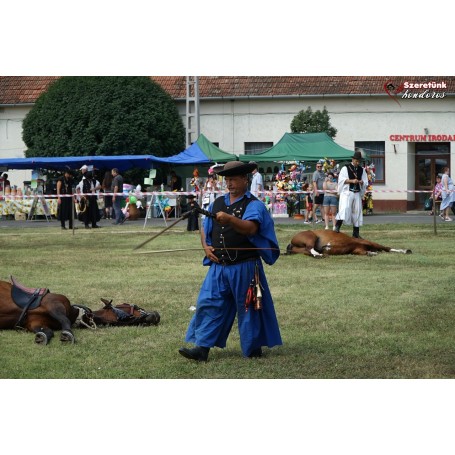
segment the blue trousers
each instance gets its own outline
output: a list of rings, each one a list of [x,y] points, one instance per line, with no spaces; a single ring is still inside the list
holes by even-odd
[[[214,263],[211,264],[206,277],[201,287],[196,307],[196,311],[189,325],[186,335],[185,341],[204,347],[217,347],[224,348],[236,316],[238,320],[238,327],[242,352],[246,356],[250,355],[253,350],[263,346],[271,347],[282,344],[280,332],[272,299],[263,268],[262,261],[258,259],[257,261],[249,261],[233,265],[225,266]],[[263,297],[261,310],[255,310],[250,306],[246,312],[245,301],[248,287],[254,276],[256,263],[259,263],[259,274]]]
[[[124,217],[121,207],[122,201],[123,201],[123,197],[121,196],[116,196],[115,199],[115,201],[113,201],[113,206],[115,214],[115,221],[116,223],[120,223]]]

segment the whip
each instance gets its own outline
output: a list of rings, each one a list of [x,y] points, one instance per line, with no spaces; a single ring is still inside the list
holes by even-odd
[[[200,208],[196,208],[184,213],[183,213],[181,217],[168,226],[164,229],[145,241],[133,248],[133,251],[141,248],[145,245],[159,236],[174,226],[181,221],[187,219],[191,214],[198,213],[204,214],[204,215],[212,218],[216,218],[214,214],[206,210]]]

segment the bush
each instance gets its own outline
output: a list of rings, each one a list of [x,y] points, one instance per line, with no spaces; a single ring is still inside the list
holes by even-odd
[[[172,98],[156,83],[147,77],[62,77],[52,84],[47,91],[41,95],[23,122],[23,139],[27,147],[25,157],[38,157],[102,155],[148,154],[159,156],[171,156],[183,150],[185,146],[185,133],[183,123]]]

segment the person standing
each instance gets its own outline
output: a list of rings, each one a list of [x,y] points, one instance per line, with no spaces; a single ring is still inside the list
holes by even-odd
[[[182,178],[176,174],[176,172],[172,170],[170,174],[170,183],[171,191],[178,191],[176,192],[182,191]]]
[[[187,203],[188,211],[189,211],[193,212],[188,216],[187,227],[187,231],[199,231],[199,213],[195,210],[193,209],[196,209],[201,208],[200,207],[196,200],[196,195],[192,194],[191,194],[187,196],[188,204]]]
[[[72,212],[73,208],[72,201],[72,197],[66,196],[67,195],[73,195],[73,179],[71,170],[66,169],[63,176],[60,177],[57,181],[56,189],[58,198],[57,199],[59,217],[61,224],[61,229],[66,230],[65,223],[67,219],[69,222],[69,229],[73,229],[73,216]]]
[[[449,167],[443,167],[441,182],[442,186],[442,199],[440,207],[440,214],[441,218],[445,221],[452,221],[452,218],[449,217],[448,214],[449,209],[455,201],[454,184],[452,179],[449,175],[450,170]]]
[[[257,166],[252,172],[252,179],[250,189],[251,194],[252,194],[257,198],[261,200],[263,200],[264,196],[262,193],[264,189],[263,181],[263,177],[262,176],[259,172]]]
[[[313,188],[311,184],[305,183],[303,187],[302,186],[302,191],[306,192],[305,195],[305,218],[303,224],[310,224],[313,218],[313,198],[312,196],[313,192]]]
[[[349,225],[353,224],[353,237],[357,238],[361,238],[359,232],[360,228],[363,224],[363,211],[362,200],[368,185],[368,180],[366,172],[364,168],[360,166],[360,161],[362,156],[360,151],[355,151],[351,163],[345,166],[341,170],[338,179],[339,209],[336,219],[337,221],[334,227],[334,232],[339,232],[343,222]]]
[[[111,172],[113,177],[111,191],[113,194],[112,198],[113,206],[115,214],[115,221],[113,224],[117,225],[123,223],[126,218],[122,211],[121,205],[123,198],[123,178],[120,174],[118,168],[113,168]]]
[[[113,179],[111,171],[106,171],[102,183],[102,189],[104,192],[104,201],[105,205],[104,210],[104,219],[112,219],[112,195],[107,193],[111,193],[112,187],[112,181]]]
[[[82,194],[86,196],[87,209],[85,210],[83,218],[86,229],[93,228],[97,228],[101,227],[97,225],[98,214],[99,212],[96,193],[97,189],[97,182],[93,175],[93,171],[88,171],[83,174],[81,182],[82,186]]]
[[[83,193],[83,180],[86,178],[88,170],[88,166],[87,165],[83,165],[80,169],[81,173],[81,179],[77,185],[76,187],[76,191],[78,194]]]
[[[248,191],[248,175],[257,164],[232,161],[216,172],[220,175],[224,176],[228,193],[217,198],[208,208],[216,218],[206,217],[201,234],[201,242],[205,252],[204,265],[210,266],[199,293],[195,313],[188,326],[185,341],[196,344],[194,348],[180,348],[179,353],[186,358],[197,361],[207,361],[209,352],[212,347],[224,348],[237,313],[241,347],[244,357],[262,357],[262,346],[271,347],[282,344],[280,332],[270,291],[268,286],[261,259],[270,265],[274,264],[280,254],[273,221],[264,204]]]
[[[10,181],[8,179],[8,174],[6,173],[4,173],[1,178],[3,182],[3,191],[7,186],[10,187],[11,187]]]
[[[323,185],[324,192],[323,205],[325,226],[325,230],[329,230],[329,218],[331,217],[332,222],[334,223],[338,205],[338,197],[337,188],[338,184],[334,180],[334,176],[333,172],[329,171]]]
[[[316,224],[321,222],[324,217],[322,208],[323,206],[324,195],[323,190],[323,186],[325,179],[325,174],[323,170],[323,166],[322,162],[317,162],[316,166],[316,170],[313,174],[313,183],[312,181],[314,192],[313,215]],[[317,208],[321,206],[320,210],[321,216],[321,221],[317,217]]]
[[[215,200],[216,196],[216,192],[220,190],[219,189],[218,182],[213,173],[208,175],[208,177],[204,185],[203,192],[202,204],[204,209],[207,210],[208,206]]]

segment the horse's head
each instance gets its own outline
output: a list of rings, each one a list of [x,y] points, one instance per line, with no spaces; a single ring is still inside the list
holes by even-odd
[[[116,308],[121,310],[130,315],[135,319],[135,324],[148,325],[157,325],[160,321],[160,317],[159,313],[155,311],[149,312],[145,310],[134,304],[122,303],[124,304],[117,305]]]
[[[117,323],[119,319],[118,315],[114,308],[112,304],[112,300],[109,301],[103,298],[100,300],[104,303],[104,307],[102,309],[94,311],[94,320],[96,324],[103,325],[113,325]]]
[[[78,310],[78,314],[75,321],[73,325],[77,327],[85,327],[93,329],[96,329],[96,324],[94,319],[94,315],[93,311],[89,308],[81,305],[73,305],[73,309],[74,308]]]
[[[148,312],[136,305],[125,303],[119,305],[113,306],[111,301],[102,298],[101,300],[104,304],[103,308],[94,312],[94,319],[97,324],[112,325],[157,325],[160,321],[160,317],[159,313],[155,311],[151,312]]]

